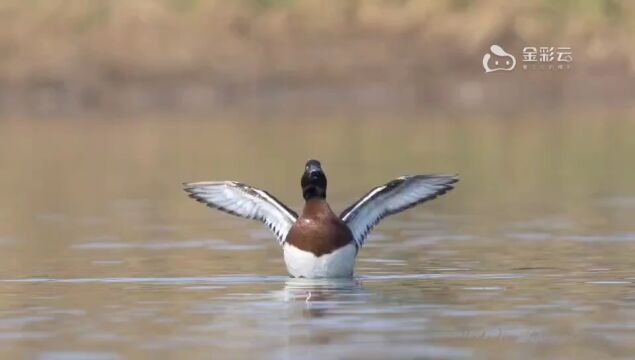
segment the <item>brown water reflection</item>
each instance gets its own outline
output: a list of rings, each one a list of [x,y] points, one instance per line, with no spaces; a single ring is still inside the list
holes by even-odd
[[[635,151],[635,125],[632,114],[571,114],[510,120],[454,118],[392,118],[256,119],[230,115],[212,119],[163,119],[91,121],[5,121],[0,124],[0,245],[4,256],[0,268],[0,357],[82,358],[173,357],[206,358],[213,356],[291,358],[354,357],[374,358],[547,357],[589,358],[633,356],[635,329],[635,225],[635,169],[630,165]],[[210,211],[186,198],[180,187],[181,181],[235,179],[266,188],[293,207],[300,208],[299,176],[306,158],[320,158],[329,177],[329,196],[334,209],[342,209],[372,186],[401,174],[420,172],[459,172],[463,181],[445,198],[381,223],[361,253],[357,266],[358,279],[348,282],[301,283],[287,278],[278,246],[263,226]]]

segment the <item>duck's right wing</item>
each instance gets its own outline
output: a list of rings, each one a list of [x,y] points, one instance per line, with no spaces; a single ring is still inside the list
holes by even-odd
[[[245,218],[258,220],[264,223],[276,236],[278,241],[282,246],[290,229],[297,219],[297,214],[267,192],[238,182],[230,181],[222,181],[220,182],[206,182],[184,183],[184,189],[188,192],[190,197],[212,208],[216,208],[227,213]]]

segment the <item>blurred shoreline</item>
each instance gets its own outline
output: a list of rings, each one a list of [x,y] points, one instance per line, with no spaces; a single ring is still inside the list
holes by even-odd
[[[0,29],[0,117],[24,116],[47,117],[91,115],[198,114],[232,111],[287,113],[356,112],[410,112],[445,111],[512,114],[519,111],[547,111],[563,108],[620,108],[632,106],[635,95],[635,45],[631,40],[635,30],[635,3],[623,1],[571,2],[540,2],[459,1],[437,2],[396,1],[346,1],[330,3],[328,8],[318,1],[143,1],[72,1],[24,2],[13,0],[0,3],[0,16],[4,19]],[[570,46],[575,57],[570,70],[522,70],[485,74],[480,60],[491,44],[498,44],[520,57],[523,46]]]

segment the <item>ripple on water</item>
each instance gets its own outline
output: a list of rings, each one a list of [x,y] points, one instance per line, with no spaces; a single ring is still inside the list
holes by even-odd
[[[36,278],[6,279],[0,279],[0,283],[75,283],[79,284],[90,283],[121,283],[160,284],[177,285],[181,284],[185,285],[190,284],[211,283],[221,283],[225,284],[230,283],[243,284],[250,283],[273,282],[281,282],[289,278],[284,276],[269,276],[247,275],[227,275],[225,276],[195,277],[115,277],[93,278],[46,278],[42,277]]]
[[[615,233],[617,234],[594,235],[578,235],[576,234],[559,236],[557,239],[563,240],[576,241],[586,242],[617,241],[635,241],[635,233]]]
[[[589,284],[604,285],[620,285],[631,284],[635,283],[634,281],[622,280],[599,280],[595,281],[586,281],[585,283]]]
[[[504,291],[505,289],[505,287],[493,286],[473,286],[469,287],[463,287],[464,290],[473,291]]]
[[[230,275],[199,277],[106,277],[84,278],[52,278],[42,277],[20,278],[10,278],[0,279],[0,283],[51,283],[84,284],[88,283],[139,284],[159,284],[174,285],[207,286],[237,284],[262,283],[285,283],[287,287],[301,289],[305,288],[316,289],[330,289],[343,290],[358,286],[363,282],[391,281],[400,280],[431,280],[446,279],[451,280],[455,279],[462,280],[499,280],[527,278],[527,274],[501,273],[468,273],[455,272],[451,273],[393,274],[369,275],[362,275],[351,278],[337,279],[315,279],[293,278],[286,276],[272,276],[247,274],[243,275]],[[488,289],[493,292],[494,287],[480,289]]]
[[[56,351],[54,352],[42,352],[37,355],[35,359],[40,360],[118,360],[123,358],[119,354],[112,352],[95,352],[73,351]]]
[[[194,249],[226,250],[233,251],[240,251],[262,249],[266,247],[265,245],[253,244],[235,244],[224,240],[214,239],[203,239],[201,240],[183,240],[165,241],[145,242],[141,243],[114,241],[100,241],[86,242],[73,245],[73,248],[84,250],[125,250],[134,249],[157,250]]]
[[[345,354],[355,354],[356,358],[382,359],[397,358],[448,358],[452,359],[461,358],[471,358],[474,352],[468,348],[428,345],[418,345],[410,343],[399,346],[395,346],[387,342],[385,338],[380,336],[366,336],[362,343],[365,345],[361,346],[357,343],[353,344],[346,344],[342,343],[333,345],[329,344],[305,346],[293,345],[273,353],[269,358],[275,359],[284,358],[306,358],[308,352],[312,358],[338,358]]]
[[[357,263],[369,263],[384,264],[388,266],[404,266],[408,264],[405,260],[395,259],[373,258],[361,258],[357,260]]]
[[[11,331],[9,332],[0,332],[0,341],[8,341],[25,340],[29,340],[46,339],[51,337],[51,334],[46,332],[34,331]]]
[[[635,209],[635,196],[618,196],[614,197],[610,197],[599,200],[599,205],[605,207],[621,209]]]
[[[504,235],[511,239],[521,240],[534,241],[540,241],[551,240],[553,237],[553,235],[549,233],[535,232],[511,232]]]
[[[0,245],[5,245],[14,244],[15,242],[15,240],[9,237],[6,237],[0,236]]]

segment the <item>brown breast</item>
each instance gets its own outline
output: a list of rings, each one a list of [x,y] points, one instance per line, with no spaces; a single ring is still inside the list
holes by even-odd
[[[337,217],[330,208],[328,204],[324,199],[316,198],[307,201],[302,214],[297,220],[290,230],[285,241],[302,250],[311,252],[317,256],[327,254],[352,242],[353,238],[352,234],[348,226]]]

